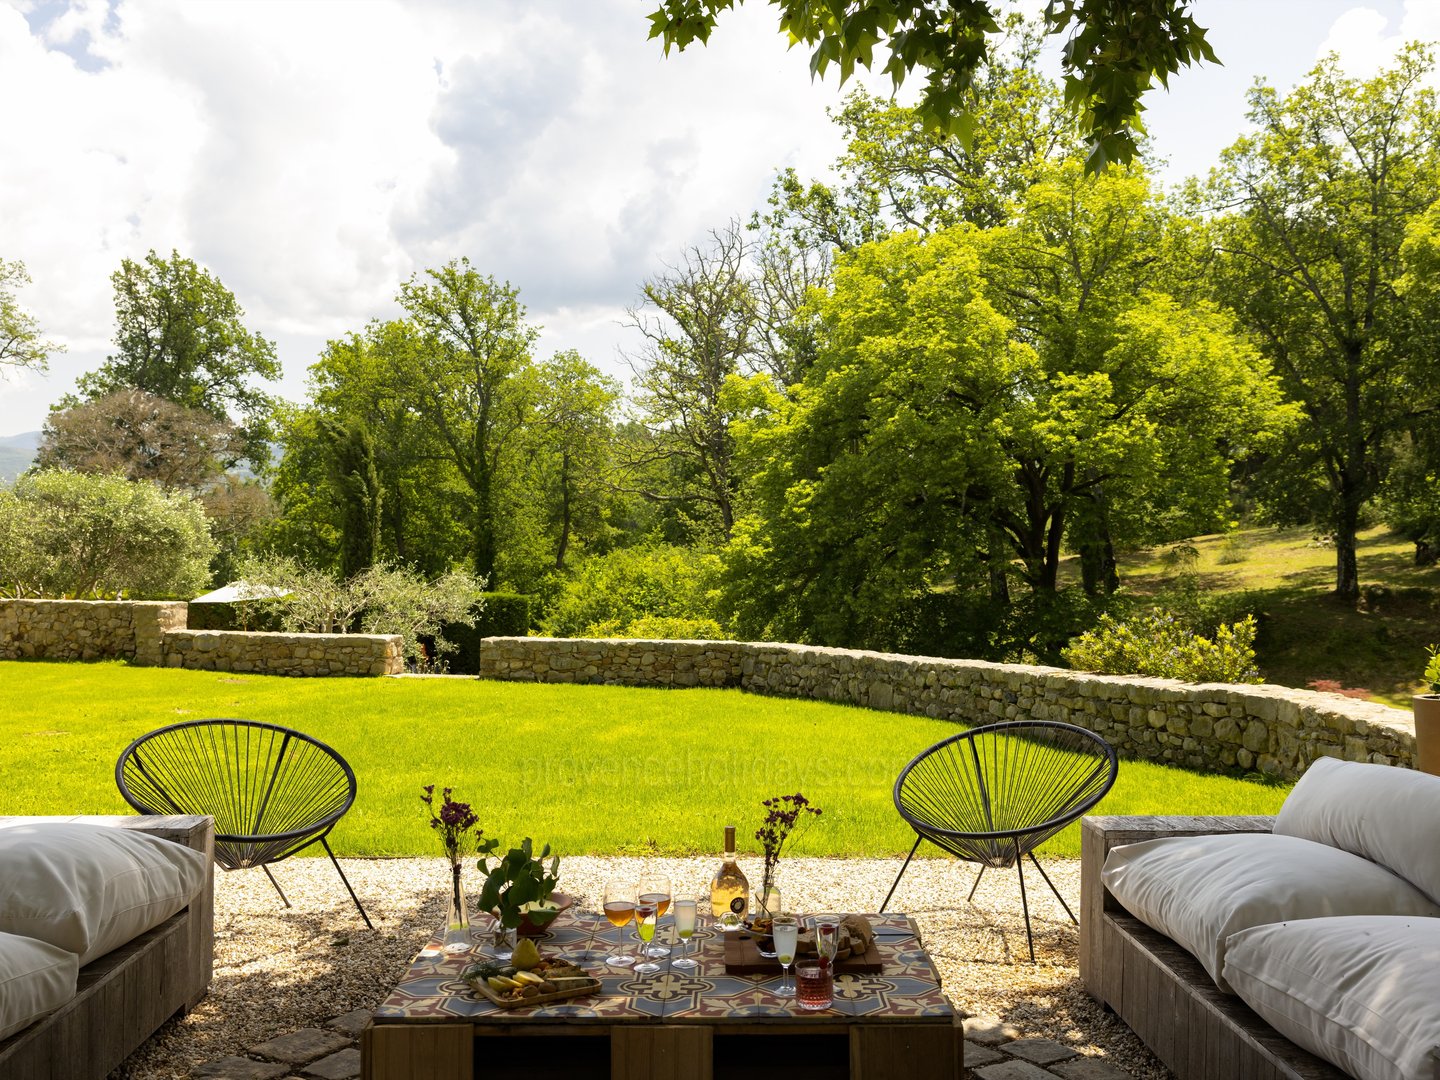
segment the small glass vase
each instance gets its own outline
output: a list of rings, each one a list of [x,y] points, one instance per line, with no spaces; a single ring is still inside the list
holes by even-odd
[[[443,951],[447,956],[461,956],[469,953],[472,948],[470,921],[463,887],[460,863],[456,862],[451,867],[452,880],[444,934]]]
[[[515,943],[515,932],[513,928],[507,928],[497,918],[493,927],[492,951],[494,959],[499,962],[504,962],[512,959]]]
[[[765,888],[757,904],[757,913],[773,917],[783,913],[781,894],[778,886],[772,885]]]

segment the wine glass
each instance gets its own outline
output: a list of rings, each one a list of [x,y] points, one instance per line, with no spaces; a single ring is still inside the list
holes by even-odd
[[[677,934],[682,944],[683,953],[681,957],[672,961],[672,967],[690,970],[698,967],[698,962],[688,956],[689,943],[695,931],[697,912],[697,902],[692,899],[681,899],[674,902],[675,920]]]
[[[777,958],[782,966],[782,982],[775,994],[784,997],[794,997],[796,992],[794,984],[790,981],[789,968],[795,957],[797,946],[799,927],[798,919],[794,915],[782,914],[773,916],[772,933]]]
[[[811,920],[816,939],[817,958],[822,966],[828,968],[832,965],[838,948],[841,920],[834,916],[818,916]]]
[[[631,922],[636,913],[636,893],[629,886],[613,883],[606,886],[603,908],[607,920],[616,928],[622,928]],[[617,947],[617,951],[606,957],[606,963],[618,967],[627,967],[635,963],[637,958],[619,952],[619,948],[623,945],[623,936]]]
[[[650,959],[649,946],[655,935],[658,918],[658,903],[639,897],[634,908],[634,917],[637,937],[641,940],[640,955],[643,961],[636,964],[633,970],[639,974],[650,974],[660,970],[660,965]]]
[[[657,921],[667,913],[672,901],[672,891],[670,879],[662,876],[648,875],[642,878],[637,888],[637,897],[642,902],[653,903],[657,909],[656,917]],[[650,958],[660,958],[670,955],[670,950],[657,942],[641,950],[643,955]]]

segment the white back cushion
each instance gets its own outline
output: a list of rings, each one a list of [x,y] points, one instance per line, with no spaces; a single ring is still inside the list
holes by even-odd
[[[1103,883],[1129,912],[1194,954],[1222,991],[1234,993],[1221,974],[1229,935],[1250,927],[1286,920],[1350,914],[1393,914],[1440,917],[1440,907],[1404,879],[1355,855],[1303,839],[1269,834],[1225,834],[1158,839],[1111,849],[1102,872]]]
[[[1273,832],[1304,838],[1361,856],[1387,868],[1412,883],[1433,900],[1440,904],[1440,845],[1435,840],[1440,831],[1440,776],[1397,767],[1320,758],[1314,761],[1282,805]]]
[[[203,886],[207,871],[205,855],[178,844],[128,829],[77,823],[37,823],[0,829],[0,931],[41,940],[78,955],[81,966],[129,941],[184,908]]]
[[[1244,1001],[1285,1037],[1361,1080],[1435,1080],[1440,1071],[1440,920],[1371,915],[1297,921],[1253,928],[1231,937],[1223,973]]]
[[[6,1038],[73,998],[76,992],[79,963],[77,955],[44,942],[12,934],[0,933],[0,1039]]]

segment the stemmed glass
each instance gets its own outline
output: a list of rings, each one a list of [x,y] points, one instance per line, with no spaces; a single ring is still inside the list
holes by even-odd
[[[638,896],[634,911],[636,933],[642,944],[639,951],[643,961],[636,964],[633,970],[638,974],[650,974],[660,970],[660,965],[650,959],[649,945],[655,936],[658,917],[658,903]]]
[[[670,880],[662,876],[647,876],[642,878],[637,888],[637,899],[643,903],[653,903],[657,910],[656,914],[657,920],[665,915],[672,902],[672,890]],[[670,955],[669,949],[657,943],[642,949],[642,955],[654,959]]]
[[[606,886],[603,908],[607,920],[616,928],[622,928],[631,922],[636,912],[636,895],[634,890],[628,886],[613,883]],[[616,952],[606,957],[606,963],[618,967],[628,967],[636,962],[636,957],[620,953],[619,949],[623,944],[623,936]]]
[[[792,915],[773,915],[772,934],[777,958],[782,966],[782,984],[775,992],[779,997],[795,997],[796,989],[790,979],[789,968],[795,957],[797,945],[799,928],[798,919]]]
[[[672,967],[690,970],[698,967],[698,962],[688,956],[689,943],[694,933],[696,923],[697,901],[689,899],[675,900],[675,921],[677,933],[682,945],[682,957],[672,960]]]

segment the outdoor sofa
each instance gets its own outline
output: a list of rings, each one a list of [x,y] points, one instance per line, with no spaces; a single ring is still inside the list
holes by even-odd
[[[0,818],[0,971],[0,1032],[13,1025],[14,1009],[49,1007],[50,1011],[0,1040],[0,1077],[10,1080],[103,1080],[170,1018],[193,1007],[208,991],[213,965],[213,821],[208,816]],[[65,851],[86,853],[103,848],[104,870],[64,863]],[[86,893],[88,903],[65,911],[68,900],[41,901],[47,882],[70,898]],[[41,999],[71,985],[74,993],[61,1003]],[[36,957],[61,958],[41,972]],[[117,870],[112,862],[130,856],[132,865]],[[35,845],[43,845],[50,854],[33,859]],[[29,975],[40,979],[38,988],[21,984]],[[111,832],[128,834],[121,840],[109,840]],[[155,923],[131,936],[134,926]],[[104,893],[91,903],[88,893]]]
[[[1387,766],[1326,760],[1314,762],[1275,817],[1089,817],[1082,820],[1081,977],[1090,995],[1114,1011],[1179,1078],[1335,1080],[1348,1076],[1394,1080],[1440,1076],[1440,851],[1434,840],[1440,821],[1440,777]]]

